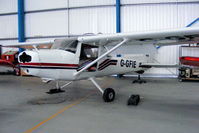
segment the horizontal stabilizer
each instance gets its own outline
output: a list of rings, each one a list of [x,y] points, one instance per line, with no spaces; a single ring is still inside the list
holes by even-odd
[[[181,67],[177,64],[164,64],[150,63],[143,63],[139,66],[141,67],[146,68],[156,67],[157,68],[170,68]]]

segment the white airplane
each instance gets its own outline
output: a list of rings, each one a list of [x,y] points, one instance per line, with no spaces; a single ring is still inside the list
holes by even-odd
[[[59,39],[55,39],[54,41],[32,42],[27,42],[15,44],[7,45],[3,46],[15,47],[19,47],[24,46],[31,45],[35,48],[32,50],[27,50],[19,54],[18,58],[20,65],[21,69],[22,69],[29,74],[34,76],[41,77],[43,81],[47,82],[52,81],[56,81],[56,89],[51,89],[48,93],[54,93],[63,92],[62,88],[68,85],[73,81],[81,80],[86,79],[90,80],[99,90],[102,93],[104,102],[110,102],[114,100],[115,96],[115,91],[111,88],[102,89],[99,84],[95,81],[95,77],[99,77],[108,75],[128,73],[129,72],[143,72],[149,68],[155,66],[160,66],[159,64],[157,65],[149,61],[149,56],[144,53],[140,55],[136,55],[131,58],[116,57],[111,55],[112,52],[121,47],[126,45],[130,45],[151,46],[151,48],[156,46],[186,44],[195,43],[199,43],[199,28],[185,28],[181,29],[158,31],[148,32],[130,33],[120,33],[105,35],[86,36],[73,38]],[[43,44],[53,44],[51,49],[37,49],[37,46]],[[59,81],[71,81],[62,86],[59,85]],[[108,46],[113,46],[109,49]]]

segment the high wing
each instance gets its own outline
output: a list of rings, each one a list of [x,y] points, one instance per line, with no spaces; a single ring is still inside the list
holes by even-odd
[[[141,44],[139,45],[146,44],[151,44],[151,43],[155,45],[173,45],[182,44],[195,43],[199,43],[199,28],[184,28],[180,29],[168,30],[159,31],[131,33],[121,33],[106,35],[89,36],[83,37],[79,37],[78,40],[79,41],[87,44],[100,46],[101,45],[114,45],[112,48],[103,54],[86,66],[75,74],[75,76],[79,75],[81,73],[97,62],[102,59],[109,54],[123,45],[130,45]]]
[[[54,43],[54,40],[49,40],[51,41],[45,41],[31,42],[26,42],[16,43],[3,45],[1,46],[5,47],[20,47],[33,46],[46,45],[50,45]]]
[[[46,41],[30,42],[12,43],[14,44],[0,44],[4,47],[12,47],[23,48],[28,49],[37,48],[41,48],[45,47],[49,49],[64,49],[69,45],[77,41],[77,38],[75,37],[71,37],[69,38],[57,39]]]
[[[147,44],[164,45],[171,45],[182,44],[195,43],[199,43],[199,27],[195,28],[190,28],[174,29],[170,30],[152,31],[141,32],[129,33],[121,33],[104,35],[90,36],[80,37],[77,39],[81,42],[86,43],[92,45],[109,45],[113,44],[114,45],[121,41],[125,39],[129,40],[128,41],[126,44],[130,45],[139,44]]]

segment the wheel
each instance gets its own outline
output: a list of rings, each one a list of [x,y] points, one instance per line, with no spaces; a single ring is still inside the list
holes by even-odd
[[[112,88],[108,88],[104,90],[103,97],[104,102],[112,102],[114,100],[115,96],[115,92]]]
[[[133,105],[137,106],[140,101],[140,96],[138,95],[131,95],[127,102],[127,105]]]

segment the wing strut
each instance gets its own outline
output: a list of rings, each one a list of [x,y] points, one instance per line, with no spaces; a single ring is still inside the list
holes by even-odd
[[[96,59],[90,63],[82,69],[73,75],[76,76],[78,75],[90,67],[97,62],[103,58],[107,55],[109,54],[124,44],[129,40],[125,38],[124,37],[123,41],[118,44],[106,52],[102,55],[100,56]]]

